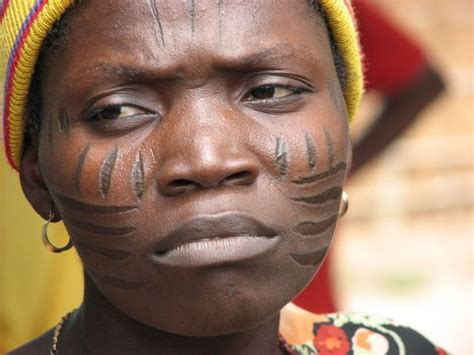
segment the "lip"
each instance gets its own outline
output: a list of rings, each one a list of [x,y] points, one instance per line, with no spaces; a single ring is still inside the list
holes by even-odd
[[[245,214],[237,213],[228,213],[223,215],[209,216],[203,216],[191,219],[185,222],[163,238],[151,258],[154,263],[164,265],[179,267],[195,267],[240,262],[253,259],[273,251],[279,243],[280,239],[276,231],[262,222]]]

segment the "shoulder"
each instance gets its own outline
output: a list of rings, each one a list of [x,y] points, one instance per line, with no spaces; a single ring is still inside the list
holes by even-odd
[[[54,329],[51,329],[39,337],[8,353],[5,355],[28,355],[45,354],[49,354],[50,352],[53,336]]]
[[[339,313],[316,315],[290,304],[282,310],[280,331],[283,337],[288,343],[295,354],[364,354],[368,355],[397,354],[413,354],[440,355],[447,353],[437,347],[430,341],[412,328],[404,326],[388,319],[352,313]]]

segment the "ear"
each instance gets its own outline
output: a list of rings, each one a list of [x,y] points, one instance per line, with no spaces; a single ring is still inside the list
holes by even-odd
[[[23,154],[20,166],[20,181],[23,192],[34,209],[43,219],[47,220],[49,217],[49,212],[52,211],[54,215],[53,222],[57,222],[61,220],[61,218],[56,208],[55,208],[53,200],[47,188],[39,167],[38,156],[38,151],[37,144],[29,143],[26,147]]]

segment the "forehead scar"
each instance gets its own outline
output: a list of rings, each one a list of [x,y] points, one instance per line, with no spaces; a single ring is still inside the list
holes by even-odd
[[[304,222],[297,225],[294,230],[297,233],[303,236],[313,236],[318,235],[326,231],[331,227],[335,225],[338,216],[336,215],[330,218],[319,222]]]
[[[145,286],[145,282],[137,282],[124,280],[120,278],[117,277],[100,274],[96,272],[89,269],[87,269],[89,273],[90,273],[102,282],[112,286],[118,288],[126,290],[129,290],[141,288]]]
[[[222,41],[223,21],[224,12],[223,9],[223,0],[218,0],[218,17],[219,35],[219,43],[223,42]]]
[[[155,27],[154,31],[155,35],[155,36],[160,47],[164,47],[165,46],[165,42],[163,30],[161,22],[159,15],[159,12],[156,4],[156,0],[149,0],[149,2],[153,16],[154,22],[155,22],[157,27],[158,27],[158,34]]]
[[[127,251],[122,250],[118,249],[105,248],[97,245],[87,243],[83,241],[75,241],[75,245],[87,250],[94,252],[110,259],[114,261],[119,261],[124,260],[132,256],[133,254]]]
[[[144,174],[143,159],[141,153],[139,153],[133,165],[131,177],[132,181],[133,189],[135,194],[138,199],[142,199],[142,198],[144,194]]]
[[[187,0],[187,6],[189,14],[191,18],[191,30],[194,35],[195,29],[195,5],[194,0]]]
[[[74,187],[76,191],[80,191],[80,182],[85,161],[91,147],[90,144],[85,148],[83,149],[78,158],[75,169],[73,179]]]
[[[131,226],[119,227],[114,227],[98,225],[90,223],[80,221],[76,220],[72,220],[70,223],[74,227],[83,231],[98,234],[113,236],[125,236],[131,234],[135,232],[135,228]]]
[[[276,143],[276,160],[278,168],[280,175],[287,175],[288,169],[288,149],[287,144],[285,141],[278,137]]]
[[[325,141],[327,148],[329,163],[329,167],[332,168],[334,163],[334,151],[333,142],[330,134],[327,130],[326,128],[322,129],[324,130]]]
[[[305,136],[306,147],[308,160],[308,165],[312,171],[316,165],[316,146],[312,137],[309,133],[306,133]]]
[[[346,164],[343,162],[341,162],[332,168],[324,172],[317,174],[305,177],[302,177],[297,180],[291,182],[298,185],[302,185],[309,184],[327,179],[346,169]]]
[[[306,254],[292,254],[290,255],[294,261],[301,265],[306,266],[313,265],[317,265],[322,262],[322,261],[328,250],[328,247]]]
[[[312,205],[316,205],[324,203],[328,201],[335,200],[339,198],[341,196],[342,192],[342,187],[333,187],[325,191],[320,194],[314,196],[306,197],[292,198],[294,201]]]
[[[99,173],[99,189],[103,197],[105,197],[109,191],[112,175],[115,165],[118,153],[118,149],[116,146],[105,158],[102,162]]]
[[[87,203],[68,197],[57,194],[57,196],[63,206],[72,210],[88,213],[101,214],[110,214],[130,212],[136,211],[139,208],[136,206],[124,206],[102,205],[96,205]]]

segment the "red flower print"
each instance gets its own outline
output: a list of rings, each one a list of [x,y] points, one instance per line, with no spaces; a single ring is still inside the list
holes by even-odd
[[[318,351],[318,355],[345,355],[349,352],[350,348],[350,344],[344,331],[341,329],[332,325],[323,324],[319,327],[313,340],[314,345]]]
[[[447,352],[441,348],[437,347],[439,348],[436,348],[436,351],[438,355],[447,355]]]

